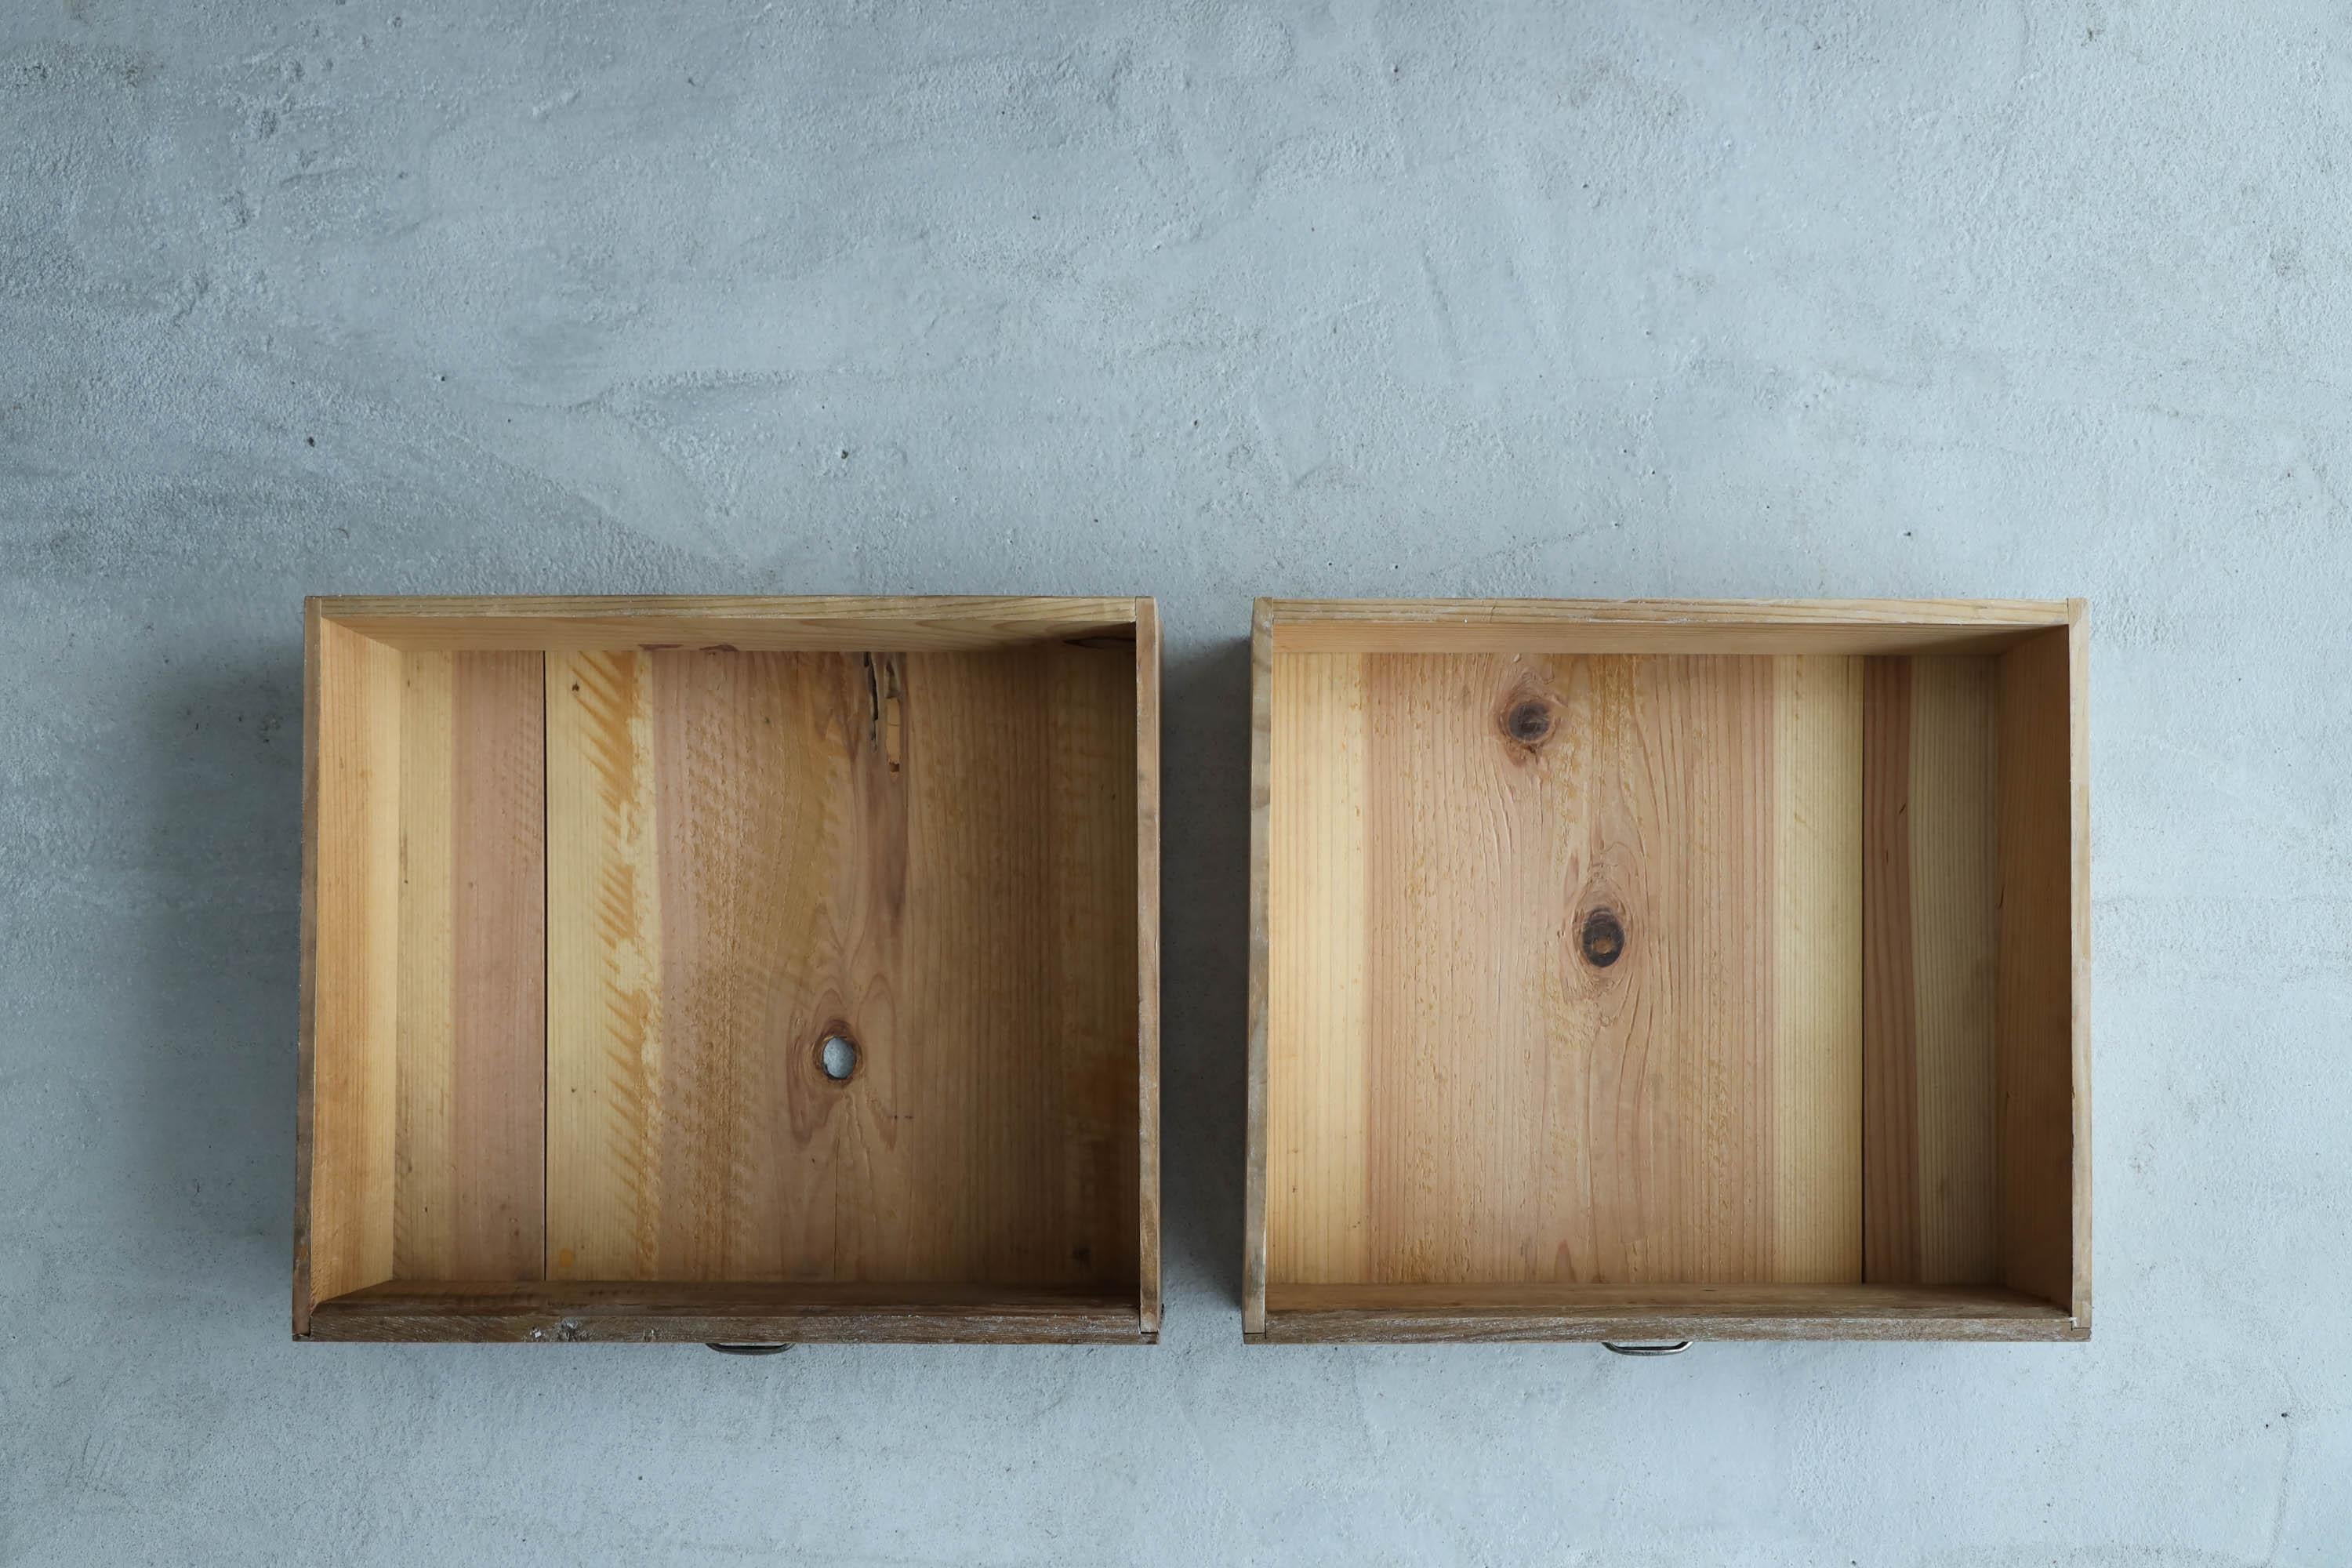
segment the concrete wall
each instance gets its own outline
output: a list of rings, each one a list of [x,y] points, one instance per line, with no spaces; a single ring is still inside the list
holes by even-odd
[[[0,19],[0,1562],[331,1563],[2226,1564],[2352,1560],[2347,1144],[2352,1144],[2352,22],[2341,5],[2188,3],[1401,5],[19,0]],[[289,1343],[301,594],[430,591],[1154,592],[1168,623],[1167,1340],[1158,1350],[814,1350],[750,1363],[694,1351],[352,1349]],[[2098,1111],[2097,1339],[2084,1347],[1715,1346],[1647,1363],[1580,1348],[1244,1351],[1239,1325],[1247,599],[1316,595],[2026,595],[2092,598]]]

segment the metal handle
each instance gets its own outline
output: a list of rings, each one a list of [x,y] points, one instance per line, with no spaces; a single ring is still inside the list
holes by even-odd
[[[708,1343],[707,1348],[724,1354],[761,1356],[781,1353],[792,1348],[789,1343],[727,1342],[712,1342]]]
[[[1621,1355],[1647,1357],[1671,1355],[1680,1353],[1689,1349],[1692,1342],[1685,1340],[1670,1342],[1646,1343],[1624,1343],[1603,1342],[1605,1350]]]

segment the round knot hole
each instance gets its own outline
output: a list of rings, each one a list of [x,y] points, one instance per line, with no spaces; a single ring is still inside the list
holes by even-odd
[[[1608,968],[1622,956],[1625,947],[1625,931],[1614,910],[1603,908],[1592,910],[1585,918],[1580,934],[1580,947],[1585,961],[1598,968]]]
[[[860,1061],[859,1048],[854,1040],[842,1033],[830,1033],[821,1041],[818,1056],[820,1068],[827,1079],[838,1082],[845,1082],[855,1075]]]
[[[1510,737],[1519,743],[1531,746],[1540,743],[1549,735],[1553,726],[1552,710],[1548,703],[1538,699],[1528,699],[1513,704],[1506,714],[1504,727]]]

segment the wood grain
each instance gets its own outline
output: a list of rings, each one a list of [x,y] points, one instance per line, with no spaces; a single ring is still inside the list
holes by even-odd
[[[2000,974],[1997,1006],[2000,1278],[2009,1287],[2069,1306],[2079,1322],[2089,1317],[2087,976],[2089,961],[2084,633],[2078,605],[2075,625],[2032,639],[2002,657],[2000,665]]]
[[[1156,1336],[1161,1321],[1160,1236],[1161,1228],[1160,1109],[1160,755],[1162,643],[1155,600],[1137,599],[1134,655],[1136,904],[1138,923],[1136,1064],[1138,1079],[1138,1262],[1139,1317],[1144,1333]]]
[[[1894,655],[1935,651],[1990,653],[2013,646],[2041,630],[2067,625],[2068,605],[2062,602],[1982,600],[1891,601],[1261,600],[1276,651],[1542,654]]]
[[[298,1340],[307,1334],[312,1308],[311,1208],[314,1184],[317,969],[318,947],[318,836],[320,825],[320,618],[315,602],[306,602],[304,611],[302,763],[302,829],[299,852],[296,1142],[296,1194],[292,1218],[291,1318],[293,1334]]]
[[[2091,1029],[2093,957],[2089,781],[2090,777],[2089,632],[2087,602],[2076,597],[2068,601],[2067,656],[2068,804],[2069,1075],[2072,1088],[2070,1196],[2071,1310],[2073,1320],[2086,1336],[2091,1324],[2093,1285],[2092,1082],[2093,1046]]]
[[[748,651],[898,652],[992,648],[1048,640],[1131,640],[1137,600],[1123,598],[788,596],[417,597],[339,597],[315,601],[325,616],[349,630],[406,650],[606,651],[727,647]]]
[[[1769,869],[1759,870],[1771,901],[1769,1063],[1763,1076],[1769,1112],[1770,1273],[1742,1278],[1816,1282],[1858,1278],[1864,1262],[1855,1211],[1864,1183],[1861,956],[1864,946],[1862,887],[1862,668],[1857,659],[1811,655],[1771,659],[1771,847]]]
[[[2000,1288],[1939,1288],[1873,1285],[1570,1286],[1286,1285],[1269,1287],[1267,1343],[1331,1342],[1849,1340],[2063,1341],[2087,1337],[2062,1307]]]
[[[842,1342],[1050,1342],[1151,1343],[1157,1335],[1141,1328],[1134,1299],[1075,1286],[1057,1289],[948,1284],[941,1285],[709,1282],[591,1282],[509,1285],[481,1282],[403,1282],[374,1286],[320,1304],[304,1337],[321,1342],[441,1342],[572,1343]]]
[[[656,1012],[661,949],[655,826],[650,659],[626,652],[549,656],[545,714],[548,864],[547,1252],[549,1277],[643,1278],[657,1272],[662,1167],[657,1146],[661,1044]]]
[[[1282,655],[1273,680],[1269,811],[1279,830],[1271,840],[1265,925],[1283,937],[1269,957],[1265,1036],[1280,1047],[1268,1052],[1265,1071],[1267,1279],[1349,1280],[1371,1278],[1370,1174],[1371,1166],[1370,924],[1370,706],[1363,655]]]
[[[538,654],[424,652],[403,655],[400,732],[396,1167],[394,1188],[394,1278],[537,1279],[542,1273],[544,1005],[543,660]]]
[[[2086,630],[2082,601],[1632,602],[1259,600],[1254,622],[1251,1047],[1244,1333],[1268,1339],[1597,1337],[1673,1331],[1696,1270],[1717,1270],[1716,1289],[1852,1289],[1711,1325],[1706,1337],[2087,1338],[2090,1300]],[[1541,789],[1467,746],[1456,705],[1383,686],[1383,664],[1480,657],[1538,668],[1551,721],[1533,752],[1633,758],[1617,810],[1576,765],[1545,760]],[[1660,737],[1630,749],[1575,663],[1674,655],[1815,656],[1774,669],[1770,700],[1660,699],[1635,725]],[[1620,959],[1541,994],[1542,966],[1508,945],[1534,928],[1564,943],[1589,911],[1581,893],[1629,846],[1674,868],[1614,886]],[[1790,1246],[1837,1264],[1811,1285],[1775,1285],[1753,1241],[1760,1213],[1790,1215]],[[1602,1074],[1612,1042],[1667,1034],[1685,1013],[1706,1044]],[[1694,911],[1690,963],[1643,950],[1664,900]],[[1630,1293],[1612,1317],[1510,1293],[1606,1289],[1614,1279]],[[1349,1300],[1349,1292],[1455,1291],[1453,1306]],[[1796,810],[1724,813],[1706,802],[1808,795]],[[1671,1101],[1693,1157],[1641,1121]],[[1645,995],[1679,980],[1699,994],[1681,1013]],[[1528,868],[1588,830],[1585,859]],[[1549,1111],[1538,1128],[1514,1109],[1539,1090]],[[1854,1202],[1813,1202],[1832,1172]],[[1756,984],[1811,963],[1811,983]],[[1778,1041],[1850,1044],[1791,1057]],[[1748,752],[1742,765],[1714,768],[1715,751]],[[1738,659],[1664,659],[1697,672]],[[1555,878],[1550,920],[1529,914]],[[1640,1246],[1599,1246],[1611,1226]]]
[[[1832,1280],[1860,1278],[1860,667],[1854,660],[1275,653],[1271,666],[1265,1213],[1269,1284],[1349,1282]],[[1593,958],[1594,921],[1608,923],[1606,963]]]
[[[1268,1198],[1270,1152],[1269,1111],[1269,1047],[1272,947],[1270,937],[1273,650],[1270,601],[1261,598],[1254,604],[1251,642],[1251,769],[1248,801],[1250,850],[1245,1087],[1244,1221],[1242,1296],[1245,1336],[1265,1331],[1269,1245]]]
[[[1136,669],[1128,644],[1077,647],[1056,641],[983,653],[861,655],[670,650],[557,656],[549,685],[551,964],[549,1271],[560,1279],[1098,1282],[1134,1289],[1140,1272]],[[861,1065],[846,1084],[823,1076],[817,1047],[833,1031],[856,1039]]]
[[[762,1327],[818,1339],[1150,1339],[1159,1323],[1158,1001],[1159,626],[1150,600],[333,599],[307,602],[303,946],[294,1321],[300,1336],[397,1339],[524,1337],[542,1310],[588,1312],[598,1338],[756,1337]],[[823,1075],[817,1048],[836,1029],[863,1049],[847,1083]]]
[[[398,790],[402,703],[400,656],[396,651],[314,616],[310,621],[306,733],[306,793],[314,804],[309,816],[302,1058],[308,1125],[298,1231],[296,1324],[299,1332],[313,1302],[388,1279],[394,1271],[394,1180],[397,1121],[397,1049],[399,846]]]
[[[1987,657],[1870,659],[1865,697],[1865,1279],[1890,1283],[1988,1284],[1999,1279],[1993,1099],[2000,904],[1998,753],[1999,662]]]

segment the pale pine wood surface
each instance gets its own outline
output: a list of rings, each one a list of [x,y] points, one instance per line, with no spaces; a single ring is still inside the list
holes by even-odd
[[[1860,667],[1854,660],[1274,653],[1271,665],[1265,1089],[1267,1282],[1540,1280],[1654,1281],[1854,1279],[1861,1274]],[[1602,910],[1622,925],[1622,952],[1604,967],[1583,952],[1587,920]]]
[[[397,1101],[399,831],[398,795],[402,699],[400,654],[330,622],[314,619],[305,745],[313,808],[310,825],[305,1007],[302,1020],[308,1143],[304,1146],[296,1264],[298,1331],[313,1301],[389,1279],[394,1269],[394,1194]]]
[[[318,626],[309,970],[304,1221],[308,1294],[312,1301],[391,1278],[536,1278],[541,1267],[542,862],[540,845],[540,660],[536,655],[405,654],[328,621]]]
[[[1273,707],[1273,627],[1270,601],[1260,599],[1254,604],[1251,639],[1251,769],[1249,787],[1250,898],[1246,991],[1244,1205],[1243,1303],[1244,1334],[1254,1336],[1265,1332],[1268,1258],[1268,1196],[1271,1134],[1269,1130],[1271,930],[1270,922]]]
[[[1348,1280],[1371,1278],[1371,1121],[1370,883],[1370,702],[1361,655],[1281,655],[1272,682],[1271,823],[1266,920],[1281,938],[1267,989],[1266,1138],[1269,1279]]]

